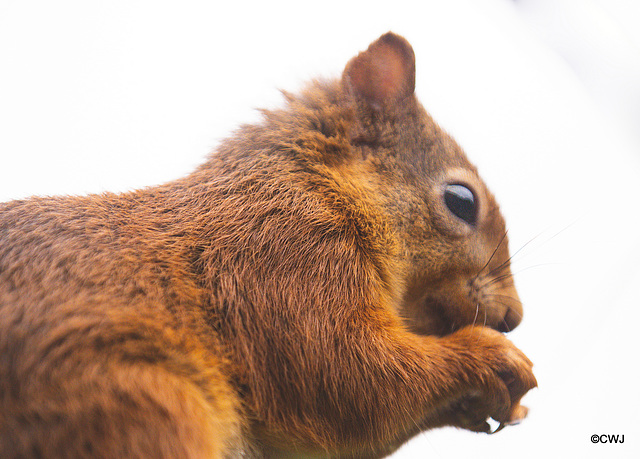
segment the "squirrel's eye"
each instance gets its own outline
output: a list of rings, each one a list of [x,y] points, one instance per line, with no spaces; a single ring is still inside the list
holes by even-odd
[[[445,187],[444,194],[445,203],[449,210],[456,216],[470,225],[474,225],[476,223],[477,215],[477,208],[473,192],[468,188],[462,185],[456,184],[450,184]]]

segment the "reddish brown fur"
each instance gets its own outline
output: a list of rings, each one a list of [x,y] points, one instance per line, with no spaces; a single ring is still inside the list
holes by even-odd
[[[190,176],[164,185],[120,195],[28,199],[0,206],[0,456],[184,457],[260,456],[318,454],[374,457],[384,455],[421,430],[449,424],[484,431],[488,416],[506,424],[524,416],[519,400],[535,383],[529,360],[499,332],[517,326],[522,310],[510,276],[504,223],[494,200],[459,147],[430,119],[413,95],[415,65],[411,48],[401,37],[388,33],[348,64],[341,82],[314,82],[300,96],[288,95],[285,109],[265,112],[263,124],[244,127]],[[480,201],[477,227],[472,228],[448,213],[441,195],[442,183],[467,183]]]

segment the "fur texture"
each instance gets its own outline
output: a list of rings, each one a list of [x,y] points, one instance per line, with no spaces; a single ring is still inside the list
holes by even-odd
[[[510,274],[505,225],[494,199],[460,148],[434,123],[414,97],[415,65],[412,49],[404,39],[389,32],[348,63],[340,81],[313,82],[299,95],[285,94],[286,107],[265,113],[262,124],[243,127],[191,175],[164,185],[123,194],[28,199],[0,205],[0,457],[162,457],[309,456],[376,457],[386,455],[419,431],[448,424],[485,432],[489,416],[505,424],[525,416],[518,400],[536,384],[529,360],[502,334],[519,324],[522,311]],[[447,184],[461,184],[473,191],[477,219],[472,225],[453,215],[442,196]]]

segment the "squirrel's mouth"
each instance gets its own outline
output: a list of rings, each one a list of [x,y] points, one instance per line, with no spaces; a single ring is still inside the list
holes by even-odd
[[[502,332],[509,332],[519,324],[522,317],[522,305],[514,285],[511,281],[494,282],[489,279],[470,278],[460,275],[409,290],[404,294],[399,313],[409,331],[421,335],[446,336],[468,325],[486,326]]]
[[[435,312],[439,323],[439,329],[432,333],[441,336],[445,336],[454,332],[467,325],[483,325],[484,316],[479,313],[479,306],[476,310],[478,314],[474,314],[473,320],[469,321],[470,317],[469,314],[461,314],[461,311],[467,308],[452,300],[439,298],[433,298],[427,297],[425,300],[425,307],[431,311]]]
[[[502,304],[482,303],[459,302],[452,298],[426,295],[418,304],[408,308],[402,315],[405,323],[411,332],[421,335],[446,336],[455,332],[461,328],[470,325],[486,326],[501,332],[508,332],[514,329],[520,322],[522,315],[522,309],[519,300],[508,307]]]

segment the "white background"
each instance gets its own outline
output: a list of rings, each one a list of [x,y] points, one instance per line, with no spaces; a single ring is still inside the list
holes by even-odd
[[[388,29],[404,35],[413,45],[417,58],[417,93],[428,110],[463,146],[501,202],[507,220],[515,261],[516,282],[525,306],[525,320],[510,338],[533,359],[540,387],[525,398],[531,414],[525,422],[491,437],[447,428],[425,433],[396,453],[396,457],[640,457],[640,398],[638,391],[640,244],[638,237],[640,155],[640,2],[617,0],[450,0],[411,2],[195,2],[63,0],[56,1],[0,0],[0,200],[40,195],[119,191],[160,183],[188,173],[239,124],[260,119],[254,108],[279,105],[278,88],[294,90],[312,76],[339,76],[346,61]],[[591,434],[625,434],[624,445],[591,444]]]

